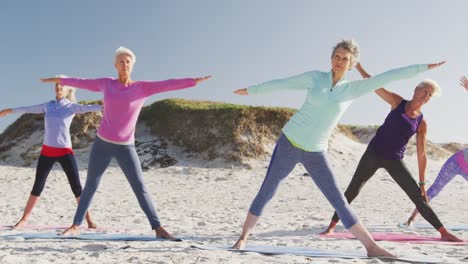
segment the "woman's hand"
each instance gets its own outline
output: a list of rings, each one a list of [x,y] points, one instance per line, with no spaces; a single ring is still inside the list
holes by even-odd
[[[12,109],[8,108],[9,109],[5,109],[1,111],[0,112],[0,117],[3,117],[7,115],[12,113],[13,112]]]
[[[430,202],[429,201],[427,197],[425,186],[425,184],[421,184],[420,187],[421,192],[421,196],[423,197],[426,202]]]
[[[430,64],[428,65],[428,69],[433,69],[438,67],[446,63],[446,61],[442,61],[442,62]]]
[[[242,88],[244,89],[239,89],[234,91],[235,94],[242,95],[248,95],[248,92],[246,88]]]
[[[363,79],[364,78],[369,78],[372,76],[365,71],[360,63],[357,63],[355,66],[356,70],[359,72]]]
[[[40,80],[45,83],[60,83],[61,78],[55,77],[51,77],[53,78],[41,78]]]
[[[461,77],[460,81],[460,85],[463,86],[467,91],[468,89],[468,78],[467,80],[466,76],[462,76],[464,77]]]
[[[206,80],[212,77],[211,75],[207,75],[209,76],[199,77],[200,78],[195,78],[195,81],[197,84]]]

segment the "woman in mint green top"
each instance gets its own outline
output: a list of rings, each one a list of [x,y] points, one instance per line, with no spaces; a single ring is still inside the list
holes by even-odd
[[[338,185],[328,163],[326,154],[328,141],[332,131],[345,111],[350,105],[353,99],[368,93],[392,81],[413,77],[419,73],[439,66],[445,63],[415,65],[391,70],[364,80],[350,81],[345,80],[345,73],[349,70],[358,62],[359,50],[356,42],[352,40],[343,40],[334,47],[331,58],[332,68],[329,72],[312,71],[288,78],[270,81],[243,89],[236,90],[235,93],[240,95],[259,94],[282,90],[306,90],[307,94],[304,104],[282,129],[283,134],[279,138],[271,159],[267,174],[261,187],[251,206],[243,227],[242,233],[234,248],[241,249],[245,247],[248,238],[259,219],[264,207],[271,199],[276,191],[279,184],[294,168],[297,163],[302,163],[318,187],[335,209],[346,228],[361,241],[366,248],[368,256],[393,256],[389,252],[377,245],[364,226],[360,223],[351,209]]]

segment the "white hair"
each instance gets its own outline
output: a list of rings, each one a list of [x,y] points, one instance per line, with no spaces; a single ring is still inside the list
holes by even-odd
[[[130,56],[130,58],[131,56],[134,64],[136,61],[136,57],[134,53],[129,49],[125,47],[121,46],[115,52],[115,61],[116,61],[118,56],[122,54],[125,54]]]
[[[69,99],[72,102],[77,102],[75,94],[76,92],[75,88],[68,86],[62,85],[62,89],[66,89],[67,93],[65,96],[65,98]],[[58,78],[65,78],[68,76],[61,74],[56,76]]]
[[[442,90],[437,82],[431,79],[424,79],[424,80],[420,82],[417,86],[417,88],[422,88],[426,86],[431,86],[434,90],[432,94],[432,97],[438,97],[442,95]]]
[[[350,52],[351,54],[350,68],[355,66],[359,61],[360,52],[358,43],[353,39],[349,39],[351,40],[342,40],[336,44],[333,48],[331,59],[335,54],[335,53],[338,48],[342,48]]]

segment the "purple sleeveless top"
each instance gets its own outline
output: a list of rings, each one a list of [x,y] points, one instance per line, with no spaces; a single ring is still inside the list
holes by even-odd
[[[398,107],[389,113],[384,122],[378,129],[375,136],[374,136],[368,146],[373,149],[379,157],[388,160],[402,160],[409,140],[416,132],[423,118],[422,112],[418,117],[413,119],[407,116],[405,112],[405,106],[408,101],[402,100]]]

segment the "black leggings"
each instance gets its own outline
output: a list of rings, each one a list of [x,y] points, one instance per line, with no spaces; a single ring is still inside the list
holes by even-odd
[[[364,185],[375,173],[380,168],[384,168],[409,197],[423,217],[435,228],[438,229],[443,226],[435,213],[425,200],[421,194],[420,188],[405,165],[402,160],[384,160],[378,157],[374,151],[370,148],[368,148],[361,159],[350,183],[345,192],[345,197],[350,204],[357,196]],[[338,222],[339,218],[336,212],[335,212],[332,219],[334,222]]]
[[[37,164],[35,180],[31,195],[40,196],[44,188],[46,180],[55,162],[58,161],[61,165],[63,169],[66,174],[73,193],[74,193],[75,197],[79,197],[82,191],[82,187],[80,181],[76,160],[73,154],[69,154],[59,157],[49,157],[41,155],[40,156]]]

